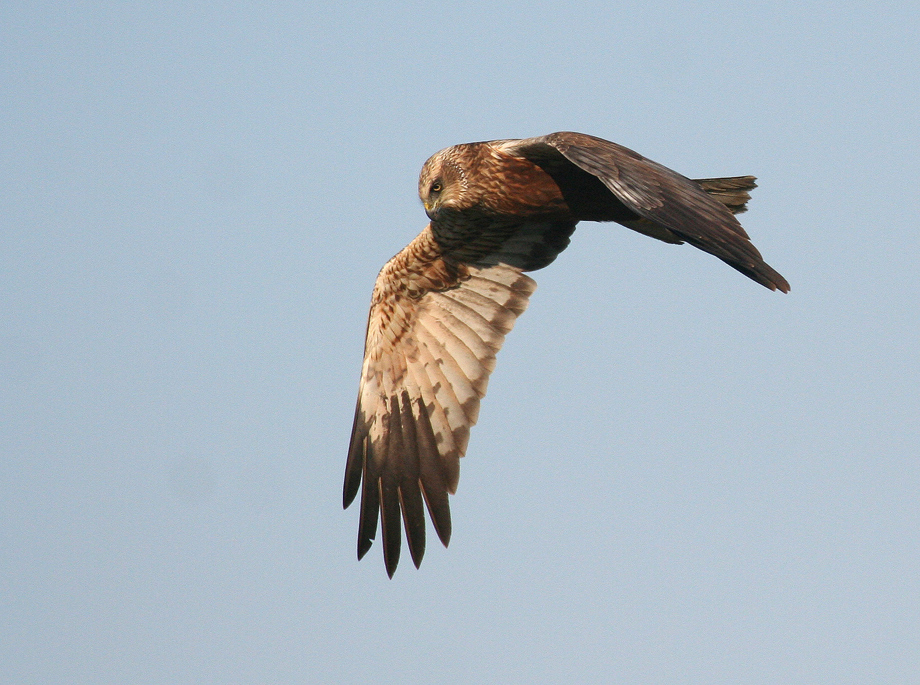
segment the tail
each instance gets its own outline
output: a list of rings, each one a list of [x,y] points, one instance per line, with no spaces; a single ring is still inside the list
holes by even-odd
[[[715,199],[722,203],[735,215],[747,211],[746,203],[751,199],[749,191],[757,187],[754,176],[737,177],[702,179],[694,179],[705,191]]]

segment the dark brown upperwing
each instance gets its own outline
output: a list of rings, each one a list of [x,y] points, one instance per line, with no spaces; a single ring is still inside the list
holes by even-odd
[[[654,230],[643,230],[643,219],[671,232],[678,238],[721,259],[737,270],[766,287],[788,292],[790,284],[765,262],[738,221],[724,204],[709,196],[700,184],[623,146],[589,135],[571,132],[558,132],[545,136],[517,141],[507,141],[501,146],[505,151],[522,156],[539,165],[559,182],[564,196],[578,218],[588,220],[612,220],[654,236]],[[598,195],[598,184],[605,186],[615,199],[605,205]],[[585,209],[585,215],[579,215],[577,209]],[[566,163],[574,167],[567,169]]]

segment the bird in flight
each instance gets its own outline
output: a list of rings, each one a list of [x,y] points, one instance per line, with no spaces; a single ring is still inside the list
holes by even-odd
[[[361,490],[357,554],[360,560],[372,545],[380,521],[385,568],[391,578],[399,561],[403,528],[414,565],[420,565],[426,546],[425,508],[444,546],[452,535],[448,496],[457,490],[459,467],[500,347],[537,285],[525,272],[545,268],[566,248],[579,221],[616,222],[651,237],[673,244],[687,243],[711,254],[767,288],[788,293],[789,283],[763,259],[734,215],[744,211],[755,180],[752,176],[692,180],[615,143],[581,133],[559,132],[540,137],[461,144],[440,151],[423,164],[418,191],[430,222],[413,241],[383,266],[375,282],[367,327],[364,360],[344,479],[344,505],[347,509]]]

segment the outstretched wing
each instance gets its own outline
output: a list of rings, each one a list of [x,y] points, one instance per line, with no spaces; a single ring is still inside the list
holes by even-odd
[[[545,136],[515,141],[496,141],[501,150],[526,158],[539,165],[555,179],[578,219],[618,221],[631,228],[669,242],[687,242],[721,259],[737,270],[770,289],[788,292],[790,284],[765,262],[738,221],[724,204],[710,196],[698,182],[685,177],[623,146],[589,135],[571,132],[558,132]],[[615,197],[604,197],[603,186]]]
[[[376,282],[368,324],[364,362],[345,476],[344,505],[349,506],[361,487],[361,506],[358,537],[358,557],[365,555],[376,535],[378,516],[382,524],[384,556],[388,574],[392,576],[399,559],[401,543],[401,517],[404,521],[406,538],[415,566],[420,564],[425,548],[425,502],[439,539],[447,546],[451,530],[448,493],[455,493],[459,475],[459,459],[464,453],[500,347],[537,284],[522,272],[533,263],[549,261],[566,246],[575,222],[564,224],[524,224],[495,242],[472,263],[445,257],[429,226],[381,270]]]

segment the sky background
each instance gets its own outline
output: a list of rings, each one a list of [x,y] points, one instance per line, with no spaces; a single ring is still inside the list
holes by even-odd
[[[2,3],[0,18],[0,681],[13,684],[152,683],[913,683],[920,682],[920,229],[920,6],[915,2],[643,2],[275,3],[272,8],[220,3]],[[405,557],[393,580],[386,579],[379,541],[360,564],[355,558],[357,508],[341,511],[342,477],[358,382],[367,309],[375,275],[427,222],[415,192],[420,165],[436,150],[459,142],[540,135],[572,129],[615,140],[691,177],[754,174],[760,181],[743,223],[768,262],[790,280],[790,295],[769,292],[703,252],[656,242],[615,225],[583,224],[558,262],[534,275],[540,286],[502,351],[462,468],[449,551],[432,535],[420,571]]]

